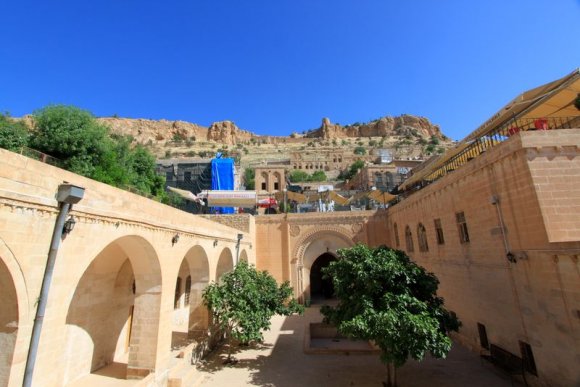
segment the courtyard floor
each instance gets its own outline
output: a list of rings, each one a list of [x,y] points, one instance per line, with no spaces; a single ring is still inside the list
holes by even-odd
[[[232,365],[224,365],[223,360],[227,357],[224,349],[212,353],[203,364],[198,366],[199,376],[195,385],[204,387],[245,386],[251,385],[275,387],[307,386],[382,386],[382,381],[386,380],[386,368],[379,360],[378,355],[305,354],[303,350],[306,327],[308,323],[322,321],[318,306],[308,308],[303,316],[274,317],[270,331],[264,333],[264,344],[239,350],[234,354],[238,362]],[[399,369],[397,374],[399,387],[429,386],[446,387],[470,387],[511,386],[510,378],[489,364],[483,363],[478,355],[471,352],[455,343],[447,359],[439,360],[428,358],[421,362],[411,361]]]

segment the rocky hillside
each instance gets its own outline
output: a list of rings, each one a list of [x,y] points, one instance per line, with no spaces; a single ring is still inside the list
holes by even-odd
[[[299,143],[301,138],[307,142],[314,138],[328,140],[345,138],[409,136],[428,139],[434,137],[442,140],[446,139],[438,126],[431,123],[427,118],[408,115],[393,117],[384,117],[368,123],[357,123],[350,125],[342,126],[338,124],[332,124],[328,118],[323,118],[321,127],[315,130],[308,131],[305,135],[293,134],[287,137],[262,136],[240,129],[232,121],[222,121],[213,123],[209,128],[184,121],[178,121],[116,118],[110,117],[97,119],[112,128],[114,132],[131,135],[140,143],[149,144],[162,141],[182,140],[205,141],[211,141],[227,145],[234,145],[244,143],[252,139],[266,143],[274,143],[287,140]]]
[[[183,121],[179,121],[136,119],[118,118],[108,117],[106,118],[98,118],[99,121],[108,125],[114,132],[122,134],[131,135],[140,143],[151,143],[160,141],[185,140],[213,141],[229,145],[234,145],[240,142],[248,140],[255,136],[253,133],[239,129],[233,122],[227,121],[215,122],[209,128]]]
[[[351,125],[342,126],[338,124],[332,124],[328,118],[324,118],[319,129],[307,133],[306,137],[329,139],[355,137],[379,137],[402,136],[408,136],[428,138],[435,137],[441,139],[447,138],[442,134],[438,125],[433,125],[427,118],[408,115],[393,117],[388,116],[364,124],[358,123]]]

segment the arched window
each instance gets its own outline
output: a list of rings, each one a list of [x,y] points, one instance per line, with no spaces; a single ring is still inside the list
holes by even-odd
[[[191,289],[191,285],[192,281],[191,276],[188,276],[186,279],[185,287],[184,304],[185,306],[189,305]]]
[[[174,304],[174,308],[177,309],[180,307],[181,289],[181,277],[178,277],[176,281],[175,293]]]
[[[394,223],[393,227],[394,231],[395,241],[396,244],[396,248],[399,248],[400,246],[400,241],[398,233],[398,227],[397,223]]]
[[[423,224],[419,223],[417,227],[417,234],[419,249],[419,251],[424,252],[428,252],[428,246],[426,230]]]
[[[414,247],[411,230],[409,226],[406,226],[405,230],[405,234],[406,246],[407,252],[412,252],[414,251]]]

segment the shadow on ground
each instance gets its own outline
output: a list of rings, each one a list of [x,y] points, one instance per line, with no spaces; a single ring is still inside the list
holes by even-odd
[[[305,326],[311,322],[318,322],[322,320],[318,307],[307,308],[304,316],[275,317],[272,322],[272,330],[265,333],[264,344],[247,347],[238,347],[234,350],[237,363],[227,365],[223,364],[227,356],[227,348],[220,349],[210,355],[204,363],[198,366],[199,371],[206,374],[201,386],[245,386],[249,385],[273,387],[316,386],[381,386],[386,377],[386,368],[380,361],[378,356],[369,354],[353,355],[305,354],[303,350]],[[477,355],[460,346],[456,343],[446,360],[428,358],[421,362],[410,361],[398,371],[399,387],[437,386],[442,387],[468,387],[510,386],[510,379],[488,364],[482,363]]]

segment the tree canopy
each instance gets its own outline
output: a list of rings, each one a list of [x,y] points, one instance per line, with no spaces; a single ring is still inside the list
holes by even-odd
[[[321,170],[314,171],[311,176],[306,172],[302,170],[292,170],[289,175],[289,180],[294,183],[297,182],[322,182],[327,180],[327,175]]]
[[[381,350],[381,360],[396,367],[403,365],[410,358],[421,360],[428,351],[436,358],[444,358],[451,347],[451,340],[448,336],[448,332],[458,330],[460,323],[452,312],[447,311],[444,307],[444,300],[436,294],[438,283],[436,276],[411,261],[404,252],[385,247],[371,248],[365,245],[360,244],[351,248],[338,250],[339,259],[324,269],[324,273],[331,278],[339,304],[335,307],[324,306],[321,310],[326,322],[334,324],[340,332],[354,338],[374,341]]]
[[[225,274],[218,283],[213,283],[206,287],[203,293],[204,304],[209,308],[216,324],[223,330],[227,340],[233,339],[245,344],[263,339],[262,331],[270,328],[270,320],[273,315],[289,315],[295,313],[302,313],[303,309],[292,297],[292,289],[287,281],[278,287],[275,279],[265,271],[259,271],[244,261],[240,261],[233,271]],[[228,359],[231,358],[231,341]]]
[[[23,147],[27,146],[29,137],[29,132],[26,126],[23,122],[14,120],[7,114],[0,113],[0,147],[12,151],[18,151]]]
[[[254,190],[255,188],[255,169],[250,168],[246,168],[244,172],[244,177],[245,185],[247,190]]]
[[[133,138],[129,136],[111,135],[108,127],[98,122],[91,113],[73,106],[54,105],[35,111],[33,115],[34,127],[30,141],[30,147],[52,156],[62,161],[65,169],[111,185],[123,188],[132,187],[144,194],[156,196],[161,199],[165,198],[164,183],[164,178],[155,172],[155,158],[147,149],[140,145],[132,146]]]

